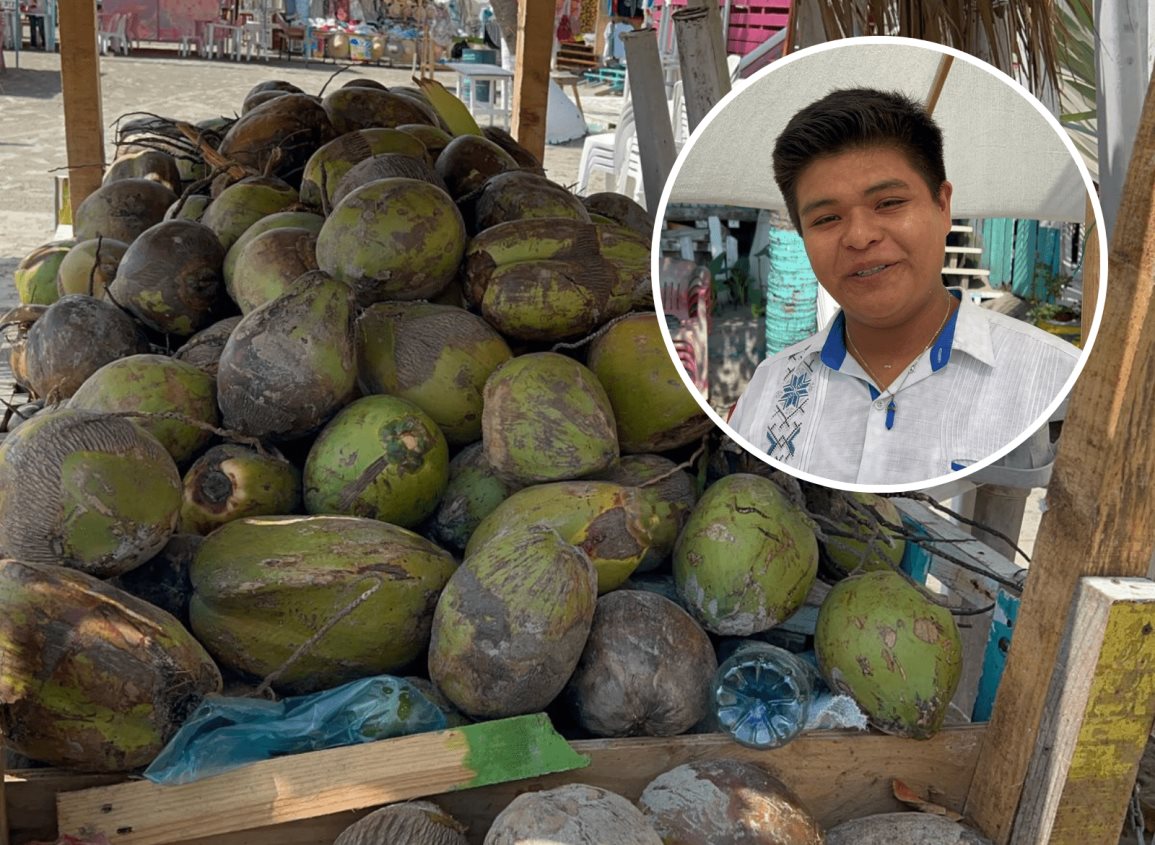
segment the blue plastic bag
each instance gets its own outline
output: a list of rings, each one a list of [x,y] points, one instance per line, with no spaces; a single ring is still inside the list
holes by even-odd
[[[447,725],[445,714],[405,679],[382,675],[356,681],[326,691],[273,702],[259,699],[210,696],[199,706],[144,773],[144,777],[161,785],[185,784],[227,771],[245,764],[281,756],[445,729]]]

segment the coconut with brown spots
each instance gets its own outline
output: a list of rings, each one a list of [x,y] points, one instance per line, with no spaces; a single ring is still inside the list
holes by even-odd
[[[847,821],[830,830],[827,836],[827,845],[899,845],[903,843],[916,843],[920,845],[994,845],[991,841],[968,827],[938,815],[914,812],[901,812],[874,815]]]
[[[677,604],[653,592],[621,590],[600,597],[590,635],[578,666],[565,691],[580,725],[595,737],[647,736],[671,736],[684,733],[708,715],[712,699],[711,686],[717,666],[713,645],[704,630]]]
[[[462,553],[478,525],[501,503],[520,488],[519,484],[501,478],[485,458],[484,447],[480,441],[466,447],[451,460],[449,481],[444,494],[426,530],[429,537],[442,546],[456,553]]]
[[[200,331],[187,340],[174,354],[174,358],[194,365],[214,378],[216,378],[220,356],[231,333],[241,321],[240,315],[219,321]]]
[[[305,211],[281,211],[262,217],[248,227],[232,245],[226,253],[223,269],[223,273],[226,285],[231,284],[236,263],[245,246],[252,240],[270,230],[282,228],[303,228],[316,235],[325,221],[322,215]]]
[[[821,827],[791,790],[774,776],[756,764],[730,759],[718,759],[684,764],[660,775],[648,784],[637,803],[666,845],[821,845],[825,842]],[[887,845],[922,842],[915,839],[895,839]]]
[[[333,198],[335,190],[352,167],[362,161],[381,154],[403,154],[431,163],[424,144],[412,135],[393,128],[371,128],[344,133],[319,148],[307,162],[302,178],[300,197],[302,203],[319,208],[323,205],[321,187],[323,181],[326,190],[325,197],[332,205],[337,203]]]
[[[22,259],[13,272],[13,280],[20,303],[27,305],[52,305],[59,297],[56,281],[59,269],[64,258],[77,241],[73,240],[61,240],[51,242],[38,247]]]
[[[436,118],[431,108],[417,101],[394,92],[362,86],[344,86],[326,95],[322,102],[325,110],[338,136],[354,131],[375,128],[393,128],[400,125],[419,123],[437,124]]]
[[[81,572],[57,566],[2,560],[0,564],[0,647],[5,658],[0,664],[0,720],[5,726],[5,743],[17,752],[50,765],[91,772],[123,772],[145,766],[153,760],[206,695],[221,692],[221,674],[203,647],[169,614],[125,592]]]
[[[77,243],[61,261],[56,282],[59,295],[82,294],[105,299],[105,291],[115,278],[120,262],[128,248],[128,244],[108,238],[100,238]]]
[[[414,801],[385,807],[368,815],[344,830],[335,841],[333,845],[393,845],[398,842],[407,845],[469,845],[464,833],[468,829],[435,804],[427,801]]]
[[[364,311],[357,321],[358,379],[364,392],[395,395],[413,402],[432,417],[444,433],[450,446],[462,446],[479,440],[482,433],[483,390],[487,379],[496,368],[511,358],[512,354],[504,339],[482,319],[464,309],[424,302],[386,302],[375,304]]]
[[[192,561],[204,538],[197,534],[175,533],[162,550],[143,564],[119,576],[109,579],[109,583],[173,615],[187,628],[189,624],[188,606],[192,591],[189,571]]]
[[[659,518],[648,499],[637,490],[608,482],[576,480],[530,486],[511,495],[481,522],[471,536],[465,551],[467,558],[504,533],[539,526],[556,530],[564,540],[582,549],[590,558],[598,571],[598,593],[606,593],[620,586],[636,568],[651,547],[651,533],[658,528]]]
[[[450,193],[455,200],[460,200],[483,186],[488,179],[499,173],[517,169],[518,165],[514,158],[496,144],[478,135],[467,135],[456,136],[447,144],[437,157],[435,164],[437,172],[448,186]]]
[[[414,137],[423,143],[430,161],[435,164],[439,155],[454,138],[447,131],[438,126],[419,124],[406,124],[395,127],[399,130]]]
[[[802,605],[816,577],[818,562],[817,541],[811,525],[801,509],[789,501],[772,481],[755,475],[737,474],[723,477],[706,491],[689,517],[674,551],[674,573],[679,591],[699,622],[708,630],[721,635],[745,636],[769,629],[787,619]]]
[[[245,114],[229,128],[217,150],[222,156],[259,173],[268,173],[289,183],[295,191],[300,184],[302,172],[310,156],[320,147],[338,135],[318,99],[304,94],[288,93],[259,105]]]
[[[201,218],[201,222],[214,232],[224,250],[228,251],[249,228],[264,217],[285,211],[297,201],[297,191],[280,179],[249,177],[229,186],[213,199]]]
[[[244,315],[285,293],[295,282],[311,272],[319,273],[315,257],[316,233],[308,229],[295,227],[283,228],[278,227],[260,234],[245,244],[238,254],[230,281],[225,285],[230,296]]]
[[[243,517],[298,513],[301,509],[301,473],[296,467],[278,455],[260,453],[249,447],[236,444],[221,444],[209,450],[190,467],[182,482],[183,492],[180,525],[181,531],[205,536],[222,525]]]
[[[602,788],[583,784],[570,784],[553,789],[522,794],[512,801],[495,819],[484,841],[484,845],[618,845],[662,845],[662,840],[641,812],[623,797]]]
[[[615,192],[600,192],[581,198],[589,214],[599,216],[629,229],[647,241],[652,239],[654,231],[653,218],[643,207],[629,197]]]
[[[445,183],[423,156],[419,158],[413,155],[394,153],[384,153],[369,157],[353,165],[334,187],[330,185],[331,199],[332,205],[338,205],[352,192],[365,185],[378,180],[397,177],[416,179],[428,182],[448,193]]]
[[[78,241],[90,240],[101,236],[131,244],[141,233],[163,220],[167,210],[177,199],[177,195],[161,183],[147,179],[129,178],[106,183],[83,200],[74,216],[74,234]]]
[[[504,532],[465,560],[444,589],[434,615],[428,659],[430,678],[448,699],[466,715],[476,718],[500,718],[541,711],[561,692],[579,660],[592,623],[596,603],[597,573],[586,553],[566,542],[554,531],[548,529]]]
[[[502,475],[523,484],[579,478],[606,470],[620,456],[611,404],[595,375],[580,363],[558,353],[542,352],[519,356],[499,367],[486,381],[482,419],[483,437],[487,460]]]
[[[480,231],[500,223],[533,218],[570,218],[582,221],[589,221],[589,215],[579,197],[543,176],[526,170],[514,170],[496,174],[485,182],[475,204],[474,231]]]
[[[147,179],[160,183],[175,193],[180,193],[182,182],[180,170],[174,157],[163,151],[152,149],[143,149],[119,154],[106,172],[103,180],[104,184],[119,180],[132,178]]]
[[[499,146],[513,157],[519,167],[531,169],[540,169],[542,165],[540,159],[517,141],[507,130],[495,125],[482,127],[482,135]]]
[[[822,544],[822,560],[824,576],[832,580],[863,572],[898,568],[905,552],[905,540],[897,531],[885,526],[883,522],[896,526],[902,526],[901,513],[889,499],[870,493],[846,493],[812,485],[806,488],[808,510],[826,518],[832,526]]]
[[[425,652],[436,599],[457,566],[450,554],[409,531],[377,520],[330,516],[273,516],[235,520],[213,532],[201,545],[190,571],[194,592],[189,606],[193,633],[223,665],[261,678],[285,666],[275,689],[296,693],[314,692],[371,675],[397,673]],[[286,663],[297,649],[331,621],[332,627],[286,668]]]
[[[820,608],[815,635],[815,648],[822,674],[833,689],[852,696],[877,728],[889,734],[927,740],[941,729],[962,672],[963,659],[960,632],[949,610],[934,603],[931,599],[899,573],[891,570],[872,572],[847,578],[834,586]]]

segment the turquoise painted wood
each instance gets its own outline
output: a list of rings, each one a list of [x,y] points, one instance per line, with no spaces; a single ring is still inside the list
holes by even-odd
[[[1012,271],[1011,290],[1014,295],[1025,300],[1037,296],[1035,264],[1036,260],[1039,224],[1035,220],[1018,220],[1015,228],[1013,249],[1014,263]]]
[[[808,260],[801,237],[793,231],[772,228],[769,232],[768,252],[769,266],[765,289],[765,304],[766,354],[771,355],[812,335],[817,329],[817,305],[818,283]]]
[[[908,541],[905,546],[903,556],[900,562],[900,569],[918,583],[925,584],[929,571],[932,559],[932,555],[928,549],[913,542]],[[922,525],[907,515],[902,514],[902,525],[917,537],[926,537],[930,536]]]
[[[1013,260],[1013,248],[1014,220],[1007,218],[989,218],[984,220],[982,226],[983,248],[980,265],[990,271],[989,284],[995,288],[1011,284],[1011,271]]]
[[[972,722],[988,722],[992,712],[996,694],[1005,666],[1020,603],[1020,599],[1000,590],[996,597],[996,602],[984,657],[983,667],[972,715]]]

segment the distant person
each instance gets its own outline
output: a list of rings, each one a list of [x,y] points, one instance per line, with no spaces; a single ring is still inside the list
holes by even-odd
[[[946,179],[941,130],[923,107],[905,96],[868,89],[835,91],[796,113],[776,141],[772,155],[774,174],[817,279],[842,309],[827,328],[763,361],[731,413],[729,425],[750,443],[786,465],[827,480],[872,485],[920,483],[958,471],[993,454],[1029,429],[1058,396],[1081,354],[1077,348],[1036,327],[971,303],[961,290],[944,288],[941,276],[951,219],[952,184]]]

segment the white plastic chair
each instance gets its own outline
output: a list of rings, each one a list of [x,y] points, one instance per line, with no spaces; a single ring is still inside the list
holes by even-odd
[[[107,29],[98,31],[98,46],[100,54],[106,54],[110,51],[119,52],[127,56],[129,52],[129,46],[127,32],[128,16],[124,12],[110,15],[107,22]]]
[[[577,195],[585,195],[590,185],[590,181],[595,173],[608,173],[616,189],[621,161],[621,155],[618,151],[626,151],[629,139],[634,133],[633,107],[627,78],[623,96],[623,100],[617,123],[614,131],[587,136],[584,141],[578,170],[579,178],[576,190]]]

